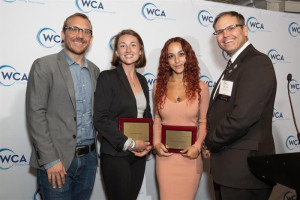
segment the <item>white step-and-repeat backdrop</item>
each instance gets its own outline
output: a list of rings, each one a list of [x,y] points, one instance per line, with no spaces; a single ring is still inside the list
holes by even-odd
[[[288,98],[287,79],[287,74],[291,73],[293,77],[289,88],[294,105],[297,122],[299,125],[300,117],[300,15],[283,13],[198,0],[64,0],[0,0],[0,145],[0,199],[11,200],[40,199],[36,186],[35,170],[28,166],[31,148],[29,135],[26,128],[25,117],[25,96],[28,74],[32,63],[36,58],[61,51],[61,41],[60,34],[65,18],[76,12],[83,12],[89,16],[93,26],[94,40],[87,57],[99,66],[101,70],[109,69],[112,54],[111,43],[112,37],[121,30],[131,28],[138,32],[144,40],[147,58],[147,66],[139,71],[147,78],[151,96],[153,83],[155,82],[160,51],[166,40],[172,37],[179,36],[190,42],[197,55],[201,71],[201,78],[212,90],[227,61],[227,55],[220,50],[212,33],[213,31],[212,24],[217,14],[223,11],[234,10],[242,13],[245,17],[249,32],[249,40],[257,49],[268,55],[273,62],[277,77],[278,87],[273,117],[273,132],[276,144],[277,153],[299,152],[300,146],[298,141]],[[142,200],[158,199],[154,168],[155,158],[151,155],[148,159],[144,182],[139,197]],[[206,200],[213,199],[213,192],[211,178],[209,174],[209,163],[207,160],[204,165],[205,169],[200,184],[196,199]],[[276,186],[272,195],[271,199],[295,199],[295,191],[281,186]],[[91,199],[105,199],[99,169]]]

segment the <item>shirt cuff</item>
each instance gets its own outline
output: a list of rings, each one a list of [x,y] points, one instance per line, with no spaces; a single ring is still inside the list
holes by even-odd
[[[47,169],[46,170],[53,166],[59,162],[60,162],[60,159],[53,161],[44,165],[43,167],[45,168],[43,169]]]
[[[132,138],[128,138],[124,144],[123,149],[122,149],[125,153],[127,151],[130,145],[133,140]]]

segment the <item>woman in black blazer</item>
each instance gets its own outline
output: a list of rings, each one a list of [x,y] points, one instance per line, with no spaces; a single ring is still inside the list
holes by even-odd
[[[152,118],[149,102],[149,91],[147,82],[144,76],[136,72],[136,68],[140,68],[146,66],[146,60],[143,42],[140,36],[134,30],[123,30],[115,36],[113,57],[111,64],[117,68],[104,71],[99,75],[95,94],[94,115],[94,124],[96,128],[102,136],[101,147],[101,170],[108,199],[111,200],[135,200],[141,187],[145,171],[146,157],[152,147],[149,142],[129,138],[119,131],[118,124],[119,118]]]

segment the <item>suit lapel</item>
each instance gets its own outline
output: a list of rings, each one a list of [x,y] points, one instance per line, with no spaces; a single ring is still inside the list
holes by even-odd
[[[238,68],[242,67],[241,63],[242,63],[244,59],[250,50],[254,49],[254,48],[252,44],[249,44],[240,54],[235,60],[232,64],[231,66],[232,70],[231,68],[232,72],[227,76],[226,77],[226,78],[230,77],[232,75],[236,68]]]
[[[224,73],[224,70],[223,72],[220,76],[217,82],[215,87],[213,89],[211,94],[210,99],[209,105],[211,105],[215,99],[214,96],[215,92],[216,94],[217,86],[219,85],[219,81],[220,82],[222,77]]]
[[[135,103],[135,99],[134,94],[130,86],[129,82],[123,69],[122,66],[118,66],[117,68],[118,76],[120,80],[125,87],[127,91],[134,100]]]
[[[70,69],[65,56],[63,50],[59,52],[58,57],[58,66],[61,72],[65,83],[67,87],[68,93],[71,99],[72,105],[73,103],[74,110],[76,110],[76,103],[75,92],[74,85]]]
[[[219,82],[221,81],[221,77],[222,77],[224,73],[224,75],[223,79],[229,79],[232,75],[234,72],[235,68],[241,67],[241,65],[240,65],[244,58],[251,49],[255,49],[254,48],[252,44],[249,44],[240,54],[231,65],[231,72],[227,74],[226,74],[223,72],[220,77],[216,84],[216,86],[218,86]],[[210,98],[210,102],[209,105],[211,106],[216,99],[216,95],[214,99],[213,97],[213,93],[214,94],[217,87],[215,87],[213,88],[212,94]]]
[[[92,84],[92,105],[94,105],[94,94],[96,89],[97,79],[94,68],[90,66],[92,66],[92,63],[87,60],[88,66],[89,71]],[[92,109],[92,114],[94,111],[94,109]]]
[[[143,79],[143,76],[141,74],[137,73],[137,76],[142,87],[143,92],[145,96],[147,104],[148,106],[149,102],[148,103],[149,100],[149,93],[148,89],[147,84],[143,84],[145,83]]]
[[[97,78],[94,70],[91,66],[92,64],[88,61],[87,60],[88,66],[88,67],[92,83],[92,89],[94,93],[96,86],[97,79],[96,81]]]

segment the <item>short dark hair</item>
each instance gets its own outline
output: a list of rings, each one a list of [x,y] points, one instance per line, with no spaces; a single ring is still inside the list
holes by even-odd
[[[124,35],[131,35],[137,38],[139,43],[140,47],[141,54],[138,61],[136,63],[135,67],[137,68],[141,68],[145,66],[146,64],[146,56],[145,54],[143,41],[139,34],[136,32],[130,29],[126,29],[121,31],[116,35],[114,37],[114,44],[113,55],[111,63],[114,66],[119,66],[120,62],[121,62],[119,57],[115,54],[116,49],[117,50],[119,38]]]
[[[213,24],[213,28],[215,28],[215,25],[220,18],[227,15],[232,16],[237,18],[239,24],[241,25],[245,25],[245,20],[243,15],[237,12],[233,11],[226,11],[228,12],[223,12],[218,15],[217,16],[214,21]]]
[[[87,20],[91,26],[91,30],[92,30],[92,26],[91,22],[88,17],[88,16],[82,13],[76,13],[72,15],[71,15],[65,19],[62,29],[62,30],[65,34],[66,29],[64,28],[67,26],[68,20],[74,17],[80,17]]]

